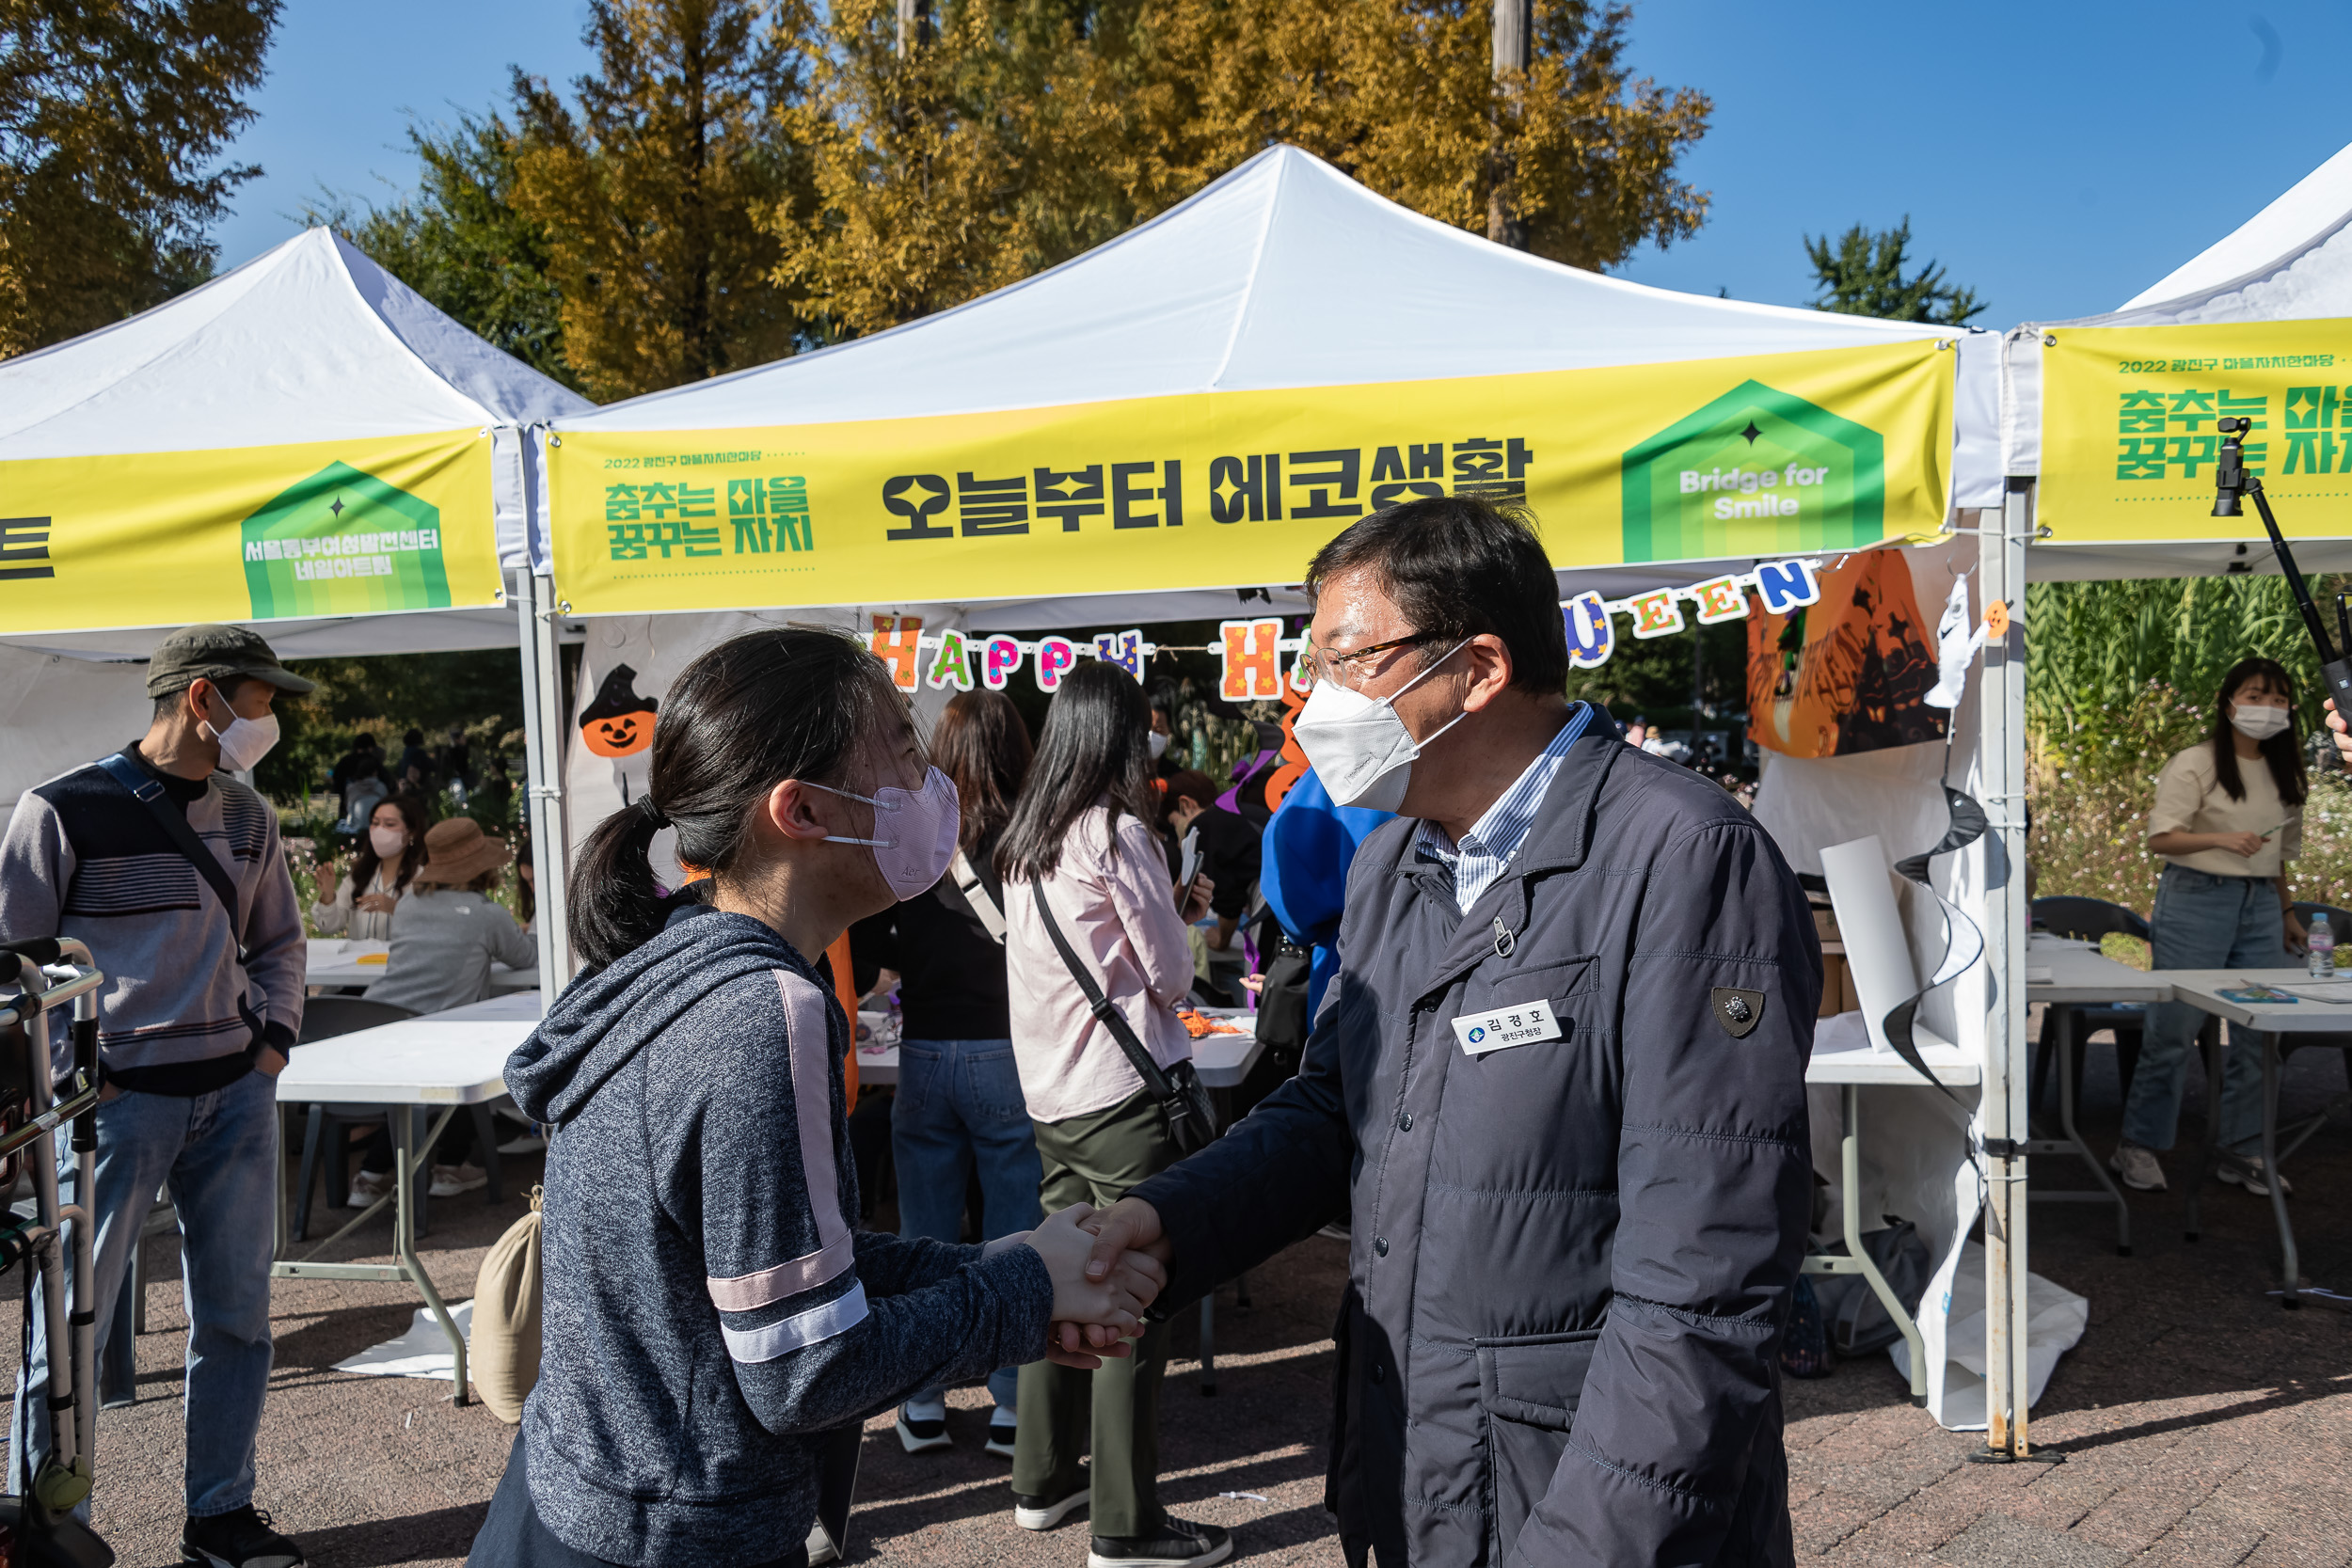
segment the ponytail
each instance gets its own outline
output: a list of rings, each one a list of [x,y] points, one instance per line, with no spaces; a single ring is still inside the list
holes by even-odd
[[[591,833],[574,863],[568,886],[568,927],[571,941],[584,966],[601,969],[660,932],[673,906],[661,894],[649,860],[650,846],[659,830],[646,813],[626,808],[605,818]]]
[[[720,643],[690,662],[666,695],[655,724],[648,786],[637,802],[607,817],[589,835],[569,873],[567,926],[574,949],[586,968],[602,969],[659,934],[675,910],[706,897],[710,879],[664,895],[648,859],[652,841],[664,826],[676,827],[678,860],[721,877],[739,860],[753,809],[785,778],[821,782],[834,778],[864,736],[871,733],[892,694],[882,666],[861,644],[836,632],[792,628],[751,632]]]

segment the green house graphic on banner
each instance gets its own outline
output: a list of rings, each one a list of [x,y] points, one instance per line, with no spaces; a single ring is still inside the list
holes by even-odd
[[[1629,562],[1825,550],[1874,544],[1883,537],[1885,489],[1883,440],[1878,432],[1752,379],[1627,451],[1622,459],[1624,559]]]
[[[241,546],[254,619],[328,616],[450,607],[438,509],[376,477],[337,461],[280,493],[242,522]]]

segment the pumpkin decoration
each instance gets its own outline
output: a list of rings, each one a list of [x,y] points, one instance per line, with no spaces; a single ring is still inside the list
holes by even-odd
[[[584,744],[593,754],[617,760],[640,752],[651,745],[659,700],[637,695],[632,687],[637,673],[628,664],[618,664],[608,673],[594,701],[580,714],[580,722]]]

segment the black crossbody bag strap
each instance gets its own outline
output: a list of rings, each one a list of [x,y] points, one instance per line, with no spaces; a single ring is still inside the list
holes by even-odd
[[[1135,1034],[1131,1025],[1105,996],[1060,928],[1039,885],[1032,883],[1032,896],[1050,939],[1089,1004],[1092,1014],[1111,1034],[1155,1099],[1165,1101],[1173,1089],[1168,1078]]]
[[[232,942],[241,965],[249,965],[237,889],[226,869],[190,827],[183,815],[164,801],[164,786],[117,752],[97,764],[149,810],[179,852],[185,858],[217,895],[230,922]]]

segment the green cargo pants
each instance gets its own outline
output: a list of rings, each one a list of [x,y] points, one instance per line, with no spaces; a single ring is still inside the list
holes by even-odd
[[[1152,1325],[1126,1359],[1106,1359],[1098,1370],[1087,1371],[1041,1361],[1021,1368],[1017,1400],[1018,1430],[1011,1488],[1017,1493],[1057,1499],[1089,1482],[1089,1467],[1080,1466],[1091,1431],[1091,1533],[1118,1539],[1156,1534],[1166,1517],[1157,1498],[1158,1404],[1169,1330],[1166,1323]],[[1175,1161],[1159,1107],[1149,1094],[1141,1092],[1109,1110],[1034,1126],[1042,1166],[1041,1203],[1048,1215],[1079,1201],[1104,1208]]]

